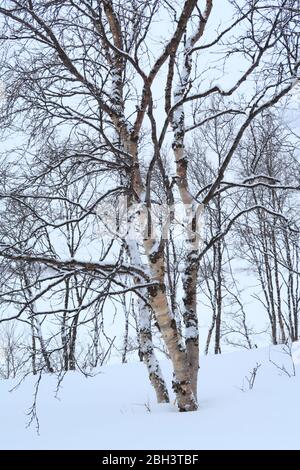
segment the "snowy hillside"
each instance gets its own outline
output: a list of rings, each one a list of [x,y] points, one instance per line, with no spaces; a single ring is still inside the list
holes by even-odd
[[[190,413],[178,413],[174,405],[157,405],[143,364],[116,365],[102,368],[96,377],[86,378],[78,372],[67,373],[59,392],[59,400],[54,397],[57,381],[55,376],[43,376],[38,397],[38,415],[40,423],[40,436],[32,426],[26,430],[27,412],[33,400],[33,378],[26,379],[16,391],[8,393],[15,382],[2,380],[0,384],[1,394],[0,447],[4,449],[300,449],[300,414],[299,401],[300,379],[300,343],[293,347],[293,360],[278,347],[274,347],[201,358],[199,389],[199,411]],[[252,391],[245,376],[250,378],[253,368],[260,364]],[[297,375],[290,377],[275,366],[284,366],[287,372],[293,374],[294,361]],[[171,378],[169,364],[164,362],[163,367],[170,383]]]

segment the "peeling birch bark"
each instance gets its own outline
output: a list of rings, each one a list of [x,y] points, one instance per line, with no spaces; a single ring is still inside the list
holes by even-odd
[[[178,407],[180,411],[192,411],[197,409],[197,402],[191,385],[190,376],[190,371],[187,352],[182,346],[181,340],[175,319],[170,310],[164,280],[165,271],[163,243],[154,253],[152,250],[154,244],[153,240],[147,239],[144,242],[145,250],[148,257],[153,279],[157,281],[158,285],[149,289],[150,293],[149,300],[154,312],[158,324],[172,361],[174,370],[173,388],[176,395]]]

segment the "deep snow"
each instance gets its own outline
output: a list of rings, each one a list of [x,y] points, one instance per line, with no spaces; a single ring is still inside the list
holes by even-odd
[[[16,381],[0,381],[1,405],[0,430],[0,449],[216,449],[300,449],[300,411],[299,402],[300,380],[300,343],[295,347],[296,376],[290,378],[286,375],[280,375],[280,371],[269,361],[269,350],[273,361],[280,365],[284,362],[287,369],[291,369],[291,359],[281,352],[281,347],[276,347],[231,353],[201,358],[201,367],[199,377],[199,411],[191,413],[178,413],[175,405],[157,405],[143,364],[112,365],[102,368],[98,375],[88,379],[78,372],[67,373],[59,392],[59,399],[54,397],[57,379],[53,376],[43,376],[38,397],[38,412],[40,424],[40,436],[36,432],[35,427],[26,428],[27,417],[26,413],[32,402],[34,379],[28,378],[13,392],[8,391]],[[253,389],[247,391],[247,381],[244,380],[244,391],[240,390],[244,377],[249,374],[257,362],[261,363]],[[162,368],[170,383],[171,379],[169,363],[165,362]]]

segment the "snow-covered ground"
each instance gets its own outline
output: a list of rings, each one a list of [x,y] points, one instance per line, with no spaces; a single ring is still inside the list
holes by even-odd
[[[12,381],[0,381],[1,406],[0,417],[0,449],[202,449],[300,449],[300,409],[299,405],[300,379],[300,344],[294,346],[294,357],[296,365],[296,376],[289,378],[286,374],[280,375],[280,370],[269,361],[269,352],[272,360],[280,366],[284,363],[288,371],[292,370],[292,360],[277,347],[230,353],[215,357],[211,356],[202,358],[199,381],[199,411],[191,413],[178,413],[174,404],[166,405],[157,405],[143,364],[112,365],[104,368],[94,377],[88,378],[77,372],[66,374],[59,393],[59,399],[54,397],[57,381],[54,376],[43,376],[38,396],[38,415],[40,423],[40,436],[33,426],[26,428],[27,417],[26,413],[32,403],[34,379],[28,377],[15,392],[7,391],[16,383]],[[261,364],[253,389],[249,390],[247,380],[243,377],[248,376],[257,363]],[[169,364],[165,362],[163,366],[166,377],[171,380]]]

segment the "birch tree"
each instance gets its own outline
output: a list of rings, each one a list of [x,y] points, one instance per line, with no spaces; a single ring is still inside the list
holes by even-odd
[[[197,281],[199,266],[204,255],[224,234],[219,234],[202,249],[200,223],[207,206],[222,191],[233,187],[225,184],[227,173],[247,129],[262,112],[278,104],[290,91],[299,77],[299,1],[279,0],[275,5],[267,0],[228,1],[223,4],[212,0],[181,0],[171,4],[162,0],[141,1],[137,0],[85,0],[81,1],[1,0],[1,77],[6,89],[6,98],[2,102],[1,124],[4,137],[13,132],[14,142],[7,141],[7,148],[2,160],[4,182],[1,199],[15,201],[28,209],[36,225],[29,233],[21,233],[17,243],[11,244],[6,237],[1,241],[0,256],[10,262],[20,261],[46,267],[52,279],[41,287],[38,296],[80,274],[97,278],[98,287],[92,302],[130,292],[137,297],[144,356],[159,401],[168,401],[167,387],[153,353],[150,334],[151,318],[155,319],[169,355],[174,373],[173,388],[180,412],[197,410],[197,381],[199,365],[199,343],[197,297]],[[92,228],[95,221],[105,223],[104,204],[126,199],[126,231],[111,230],[111,240],[99,240],[98,251],[95,239],[89,232],[97,252],[90,259],[67,256],[42,249],[36,241],[45,227],[50,227],[53,237],[62,226],[67,226],[72,222],[65,218],[53,222],[37,201],[45,201],[53,207],[57,201],[57,188],[66,184],[65,175],[71,176],[71,181],[83,181],[88,175],[97,186],[91,199],[85,198],[79,202],[64,196],[64,201],[71,207],[80,204],[81,214],[77,221],[88,220]],[[188,138],[207,121],[214,121],[220,114],[232,117],[236,123],[231,143],[222,156],[217,173],[208,186],[193,191],[189,177]],[[171,260],[166,256],[170,227],[177,222],[176,206],[179,202],[184,209],[184,227],[182,273],[183,321],[185,329],[182,335],[172,307],[167,275]],[[169,210],[161,224],[153,224],[153,212],[157,194],[157,183],[160,189],[158,196]],[[210,98],[216,95],[224,99],[220,110],[211,109]],[[14,315],[2,317],[2,322],[23,316],[22,309]],[[51,176],[59,167],[59,174],[50,184]],[[224,20],[222,11],[228,8],[229,18]],[[131,280],[124,286],[124,277]],[[17,135],[20,143],[15,145]]]

